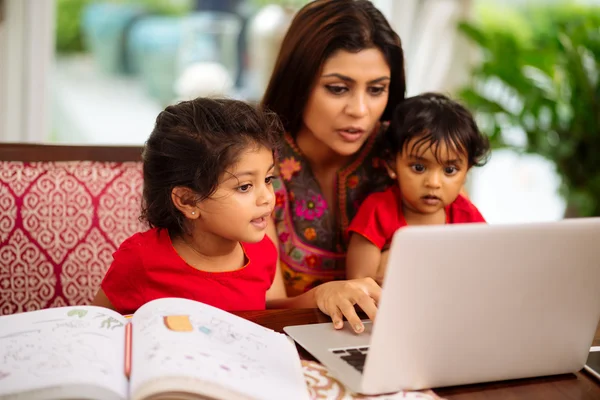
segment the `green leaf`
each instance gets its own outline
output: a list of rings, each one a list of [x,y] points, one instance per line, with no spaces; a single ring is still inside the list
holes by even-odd
[[[576,209],[580,215],[600,215],[600,28],[600,7],[575,5],[549,6],[540,4],[520,9],[528,22],[523,28],[527,35],[501,27],[500,23],[478,25],[463,23],[458,28],[482,53],[481,62],[472,69],[470,83],[459,92],[462,100],[474,113],[482,131],[489,135],[494,148],[518,145],[509,141],[506,132],[515,130],[524,132],[527,141],[522,151],[539,154],[554,162],[562,181],[562,193],[572,209]],[[505,17],[498,14],[498,21],[503,21]]]

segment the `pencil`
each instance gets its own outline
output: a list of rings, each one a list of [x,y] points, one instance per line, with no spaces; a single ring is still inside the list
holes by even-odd
[[[131,322],[127,322],[125,329],[125,360],[124,364],[125,374],[128,379],[130,378],[131,369],[132,347],[132,326]]]

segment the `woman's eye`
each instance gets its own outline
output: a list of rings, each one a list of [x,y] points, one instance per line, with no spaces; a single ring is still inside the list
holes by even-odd
[[[246,192],[249,191],[252,186],[251,184],[246,184],[238,187],[238,191],[242,192]]]
[[[369,89],[368,89],[370,94],[373,95],[377,96],[382,94],[386,91],[386,87],[384,86],[375,86],[373,87],[369,87]]]
[[[272,184],[272,182],[275,178],[275,176],[268,176],[265,180],[265,182],[267,185]]]
[[[415,164],[410,167],[414,170],[413,171],[420,173],[425,171],[425,167],[421,164]]]
[[[347,92],[348,88],[346,86],[334,85],[325,85],[326,89],[331,93],[335,95],[340,95],[346,92]]]

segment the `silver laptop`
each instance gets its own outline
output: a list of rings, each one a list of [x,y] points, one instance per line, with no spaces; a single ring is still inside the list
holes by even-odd
[[[396,232],[392,242],[388,268],[376,322],[366,324],[366,333],[355,335],[347,325],[337,332],[330,323],[285,327],[284,331],[322,363],[353,392],[375,394],[503,380],[575,372],[584,367],[600,316],[600,217],[557,222],[504,225],[470,224],[403,228]]]
[[[592,346],[585,365],[584,369],[589,373],[596,379],[600,379],[600,346]]]

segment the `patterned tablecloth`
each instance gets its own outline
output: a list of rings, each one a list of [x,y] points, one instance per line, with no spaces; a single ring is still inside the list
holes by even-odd
[[[340,382],[330,375],[327,369],[318,362],[302,360],[302,364],[311,400],[329,399],[336,400],[350,400],[357,399],[366,400],[370,399],[377,400],[396,400],[400,399],[409,400],[439,400],[442,399],[430,391],[418,392],[400,392],[393,394],[374,396],[366,396],[354,394],[346,388]]]

